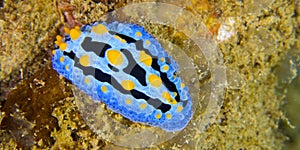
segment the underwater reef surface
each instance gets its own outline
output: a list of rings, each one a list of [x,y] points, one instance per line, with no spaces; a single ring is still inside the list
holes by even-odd
[[[218,45],[223,56],[225,66],[232,71],[228,79],[238,77],[242,80],[242,85],[237,87],[229,84],[225,91],[224,101],[215,121],[202,133],[194,132],[193,125],[189,126],[172,139],[158,145],[154,149],[242,149],[281,149],[285,143],[289,143],[288,136],[294,137],[280,129],[281,125],[291,130],[288,116],[284,115],[282,104],[286,102],[286,90],[291,80],[295,79],[298,74],[292,69],[284,69],[283,65],[292,61],[288,66],[292,64],[299,65],[299,57],[286,60],[290,55],[299,56],[300,52],[299,40],[300,8],[298,1],[271,1],[251,2],[230,1],[210,2],[206,0],[192,0],[168,1],[159,1],[166,2],[182,7],[198,16],[218,41]],[[60,34],[60,28],[67,23],[60,5],[66,2],[45,0],[29,1],[14,1],[6,0],[0,8],[0,82],[1,86],[0,97],[0,149],[23,148],[36,148],[40,149],[51,148],[56,149],[60,148],[73,149],[115,149],[119,147],[99,136],[87,125],[76,105],[72,89],[72,84],[60,76],[51,67],[51,52],[54,48],[54,42],[56,35]],[[97,21],[104,14],[132,3],[142,2],[141,0],[127,1],[90,0],[90,1],[71,0],[70,5],[74,7],[73,16],[80,23],[87,24]],[[168,39],[180,47],[188,49],[192,45],[183,34],[163,25],[153,25],[145,22],[144,28],[159,39]],[[131,126],[138,126],[114,113],[107,111],[114,118]],[[288,84],[279,84],[282,80],[282,74],[287,72],[294,73],[291,78],[286,78]],[[232,32],[224,32],[225,36],[220,37],[223,26],[230,28]],[[209,74],[205,76],[200,78],[209,78]],[[194,112],[199,116],[202,112]],[[194,53],[186,51],[187,55]],[[195,58],[194,61],[202,61]],[[297,131],[291,129],[292,133]]]

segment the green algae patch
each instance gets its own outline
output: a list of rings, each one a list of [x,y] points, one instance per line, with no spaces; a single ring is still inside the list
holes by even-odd
[[[209,27],[215,32],[214,25],[222,24],[222,19],[210,21],[216,17],[225,18],[229,16],[234,17],[236,33],[230,40],[218,43],[227,68],[233,69],[244,81],[243,85],[236,89],[227,88],[221,110],[213,124],[200,134],[195,132],[192,125],[172,139],[159,145],[155,149],[179,149],[184,148],[189,149],[193,148],[204,149],[277,149],[283,146],[285,136],[278,131],[280,118],[284,118],[280,108],[283,96],[275,90],[278,82],[278,78],[274,71],[284,58],[299,37],[296,37],[297,29],[294,23],[299,17],[294,14],[296,1],[284,2],[276,1],[263,8],[255,8],[256,13],[245,14],[244,11],[230,11],[234,8],[242,9],[238,6],[210,4],[205,1],[191,2],[204,7],[197,7],[186,2],[182,5],[194,12],[203,12],[202,16]],[[1,96],[3,96],[2,87],[6,86],[4,80],[20,81],[18,72],[22,67],[29,71],[30,76],[13,89],[6,87],[7,97],[1,104],[1,112],[5,112],[1,119],[1,138],[3,147],[19,147],[52,148],[56,149],[63,148],[93,148],[98,149],[103,148],[120,148],[106,141],[91,130],[82,118],[75,103],[67,81],[58,78],[57,74],[46,65],[41,65],[43,58],[48,65],[50,58],[42,54],[43,50],[51,50],[55,36],[61,23],[62,13],[57,10],[56,3],[45,1],[35,4],[28,2],[13,2],[5,1],[3,11],[6,15],[0,15],[0,26],[4,36],[1,36],[0,56],[1,66]],[[127,4],[123,1],[119,2],[105,3],[97,1],[85,1],[73,0],[70,5],[75,6],[74,15],[77,21],[85,24],[97,21],[104,12],[111,11]],[[163,36],[167,38],[167,33],[172,33],[173,41],[180,46],[189,44],[185,36],[180,33],[147,27],[157,31],[164,31]],[[219,11],[223,12],[215,16],[210,14]],[[210,78],[209,73],[201,77]],[[22,130],[16,130],[20,125]]]

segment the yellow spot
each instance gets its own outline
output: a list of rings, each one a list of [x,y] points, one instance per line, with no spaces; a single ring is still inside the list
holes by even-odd
[[[150,66],[151,66],[152,62],[152,57],[144,52],[145,51],[141,51],[140,54],[140,61],[144,63],[145,65]]]
[[[65,50],[67,47],[67,43],[61,43],[59,46],[59,47],[61,50]]]
[[[178,96],[177,95],[176,91],[175,93],[174,91],[174,97]]]
[[[103,93],[107,92],[107,87],[106,86],[102,86],[101,88],[102,92],[105,92]]]
[[[163,98],[169,100],[171,97],[172,96],[168,93],[170,92],[163,92],[162,95]]]
[[[103,24],[99,24],[95,26],[93,26],[91,30],[93,31],[91,32],[94,32],[100,35],[109,31],[107,30],[106,26],[102,25]]]
[[[64,42],[60,41],[55,41],[54,43],[58,46],[62,43]]]
[[[52,50],[52,51],[53,56],[56,52],[56,50]]]
[[[160,119],[161,118],[161,114],[159,113],[157,113],[155,117],[157,118],[155,119]]]
[[[69,66],[67,64],[65,67],[66,70],[69,70]]]
[[[177,104],[177,101],[175,99],[171,98],[169,102],[171,103],[169,104],[175,104],[173,105]]]
[[[160,87],[162,83],[162,81],[160,77],[154,74],[150,74],[148,77],[149,82],[152,86],[156,87]]]
[[[163,62],[165,61],[165,58],[160,58],[160,61]]]
[[[59,58],[59,59],[61,63],[64,62],[64,57],[63,56]]]
[[[75,26],[76,31],[77,30],[80,30],[80,27],[79,26]]]
[[[88,84],[90,83],[90,79],[89,78],[85,78],[84,81],[87,85]]]
[[[170,104],[177,104],[177,101],[171,97],[172,96],[168,93],[170,92],[163,92],[162,95],[163,98],[167,100]]]
[[[141,105],[140,103],[140,108],[143,109],[144,109],[148,106],[147,105],[146,103],[142,103]]]
[[[89,56],[88,55],[84,55],[79,58],[79,62],[82,66],[86,66],[85,67],[89,65],[90,61]]]
[[[170,114],[166,114],[166,118],[169,119],[173,118],[172,117],[172,115]]]
[[[59,35],[57,35],[56,38],[57,41],[62,41],[63,37]]]
[[[64,32],[69,35],[70,33],[70,29],[66,27],[64,27]]]
[[[125,103],[126,101],[126,104],[130,105],[132,102],[130,99],[126,99]]]
[[[182,83],[180,84],[181,88],[184,88],[186,86],[184,85],[186,84]]]
[[[145,41],[147,45],[150,45],[151,42],[148,40]]]
[[[124,43],[126,43],[126,40],[125,40],[120,37],[116,35],[115,34],[115,38],[119,40]]]
[[[126,90],[130,90],[134,89],[135,85],[133,81],[129,80],[123,80],[121,83],[122,87]]]
[[[70,36],[72,40],[75,40],[79,38],[81,34],[81,32],[79,28],[80,27],[75,27],[75,28],[70,30]]]
[[[136,36],[142,36],[141,32],[136,32]]]
[[[163,71],[168,71],[169,70],[169,66],[165,65],[162,67]]]
[[[116,66],[122,64],[123,62],[123,58],[121,52],[117,50],[109,50],[107,53],[107,57],[110,63]]]
[[[176,111],[179,112],[181,112],[183,110],[183,106],[180,105],[178,106]]]

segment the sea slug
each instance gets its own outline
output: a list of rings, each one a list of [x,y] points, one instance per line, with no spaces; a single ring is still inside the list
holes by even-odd
[[[193,113],[192,108],[192,101],[188,89],[180,78],[175,74],[178,70],[178,65],[168,54],[162,47],[159,42],[148,33],[144,28],[139,25],[115,22],[110,23],[100,22],[96,22],[91,25],[77,26],[72,29],[65,28],[66,36],[57,36],[55,43],[57,47],[53,52],[53,59],[52,57],[53,68],[61,75],[70,81],[94,100],[105,103],[109,109],[134,122],[143,123],[147,125],[159,127],[169,132],[182,130],[187,125],[191,118]]]

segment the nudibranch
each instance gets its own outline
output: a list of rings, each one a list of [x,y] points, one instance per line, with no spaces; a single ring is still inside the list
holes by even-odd
[[[144,28],[139,25],[115,22],[110,23],[100,22],[96,22],[92,24],[65,30],[66,36],[57,36],[55,43],[57,47],[53,52],[53,59],[52,57],[53,68],[62,76],[69,80],[82,91],[88,95],[95,101],[105,103],[109,109],[134,122],[142,123],[147,125],[159,127],[168,132],[179,131],[186,127],[191,119],[193,113],[192,108],[192,101],[189,93],[188,88],[177,74],[178,68],[177,64],[162,47],[158,41],[148,33]]]

